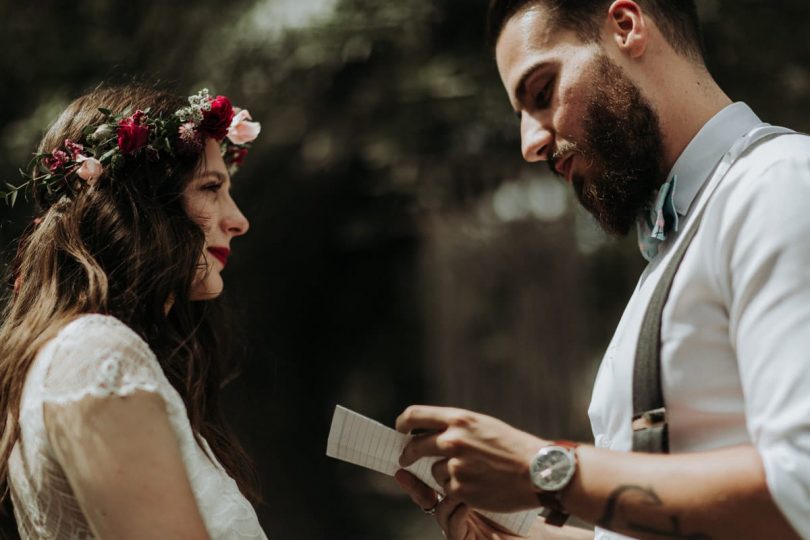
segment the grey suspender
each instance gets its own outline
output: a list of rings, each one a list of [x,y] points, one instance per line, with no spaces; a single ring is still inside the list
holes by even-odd
[[[657,453],[669,453],[668,427],[662,389],[660,351],[661,345],[661,323],[663,311],[677,271],[698,229],[707,205],[697,208],[695,217],[684,237],[677,247],[656,285],[644,315],[637,344],[633,378],[633,451]],[[767,138],[784,134],[795,133],[791,130],[773,126],[757,127],[747,134],[732,147],[723,159],[707,188],[706,201],[710,198],[722,178],[740,155],[753,145]]]
[[[634,367],[633,382],[633,450],[654,453],[668,453],[668,430],[661,382],[660,347],[660,330],[662,313],[678,268],[699,227],[702,216],[701,212],[678,247],[655,288],[644,316],[638,340]]]

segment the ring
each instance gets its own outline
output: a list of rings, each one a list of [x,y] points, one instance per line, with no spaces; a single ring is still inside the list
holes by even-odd
[[[439,495],[435,504],[431,507],[426,509],[422,509],[425,514],[430,515],[435,515],[440,504],[443,501],[444,497],[440,495]]]

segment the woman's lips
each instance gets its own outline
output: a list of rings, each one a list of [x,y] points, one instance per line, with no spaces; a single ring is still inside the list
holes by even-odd
[[[230,249],[223,247],[210,247],[206,249],[222,264],[223,268],[227,265],[227,261],[230,254]]]

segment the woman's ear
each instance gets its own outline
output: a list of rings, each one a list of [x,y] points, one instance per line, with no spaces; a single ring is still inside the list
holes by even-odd
[[[641,57],[646,50],[649,38],[649,29],[647,25],[646,16],[639,5],[634,0],[615,0],[608,10],[607,30],[620,51],[629,57],[635,59]]]

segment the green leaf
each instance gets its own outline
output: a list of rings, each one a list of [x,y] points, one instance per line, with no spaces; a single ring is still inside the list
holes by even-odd
[[[105,153],[99,158],[99,161],[104,162],[108,159],[112,157],[118,152],[118,148],[116,147],[109,150]]]
[[[110,109],[104,108],[98,108],[99,112],[100,112],[106,116],[108,116],[112,115],[112,111]]]
[[[16,191],[14,190],[18,189],[18,188],[10,183],[6,182],[5,185],[12,191]]]
[[[12,206],[13,207],[16,202],[18,191],[13,191],[10,195],[10,206]]]

